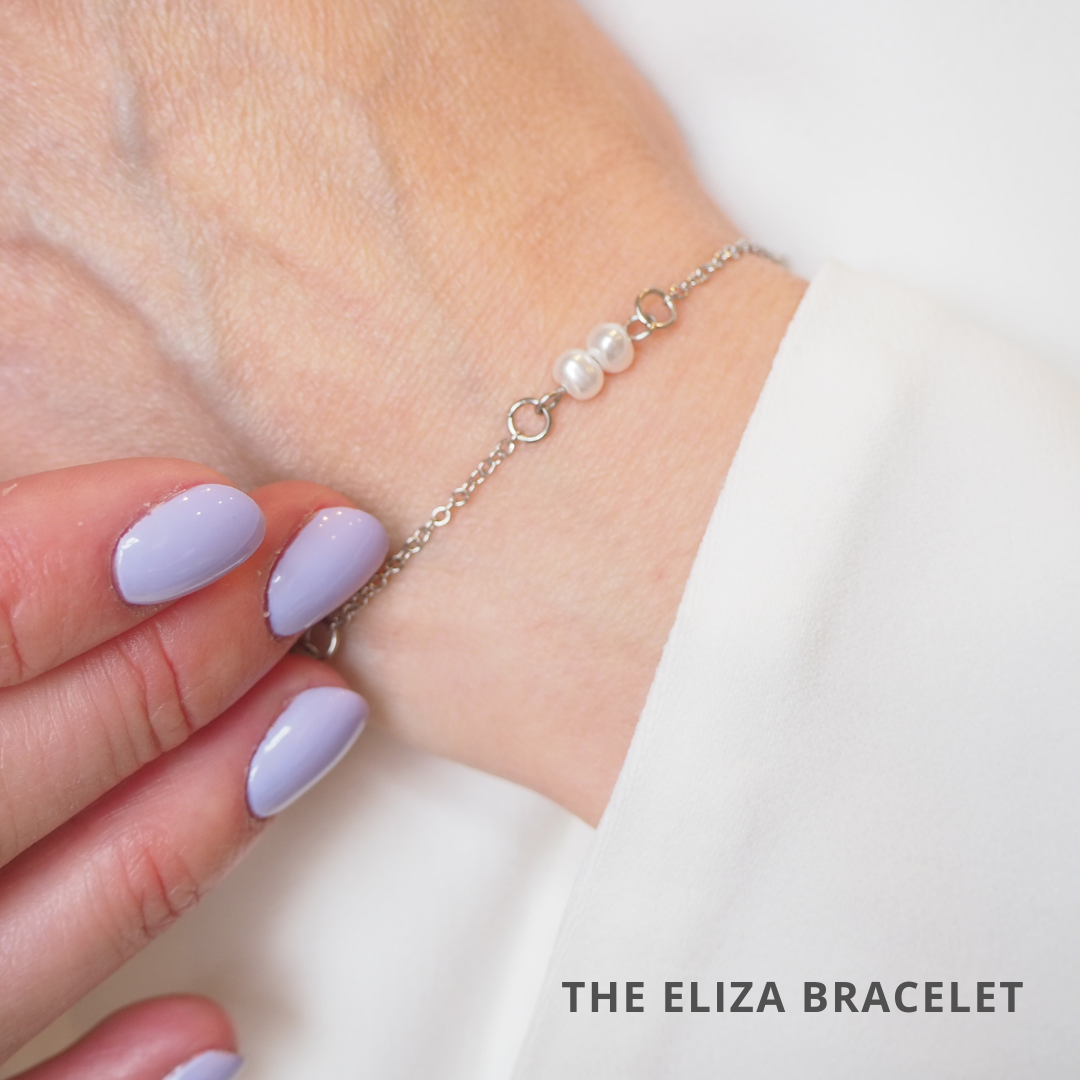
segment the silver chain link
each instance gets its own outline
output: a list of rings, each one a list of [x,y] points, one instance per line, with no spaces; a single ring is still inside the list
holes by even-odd
[[[428,519],[410,535],[396,552],[390,555],[372,578],[341,606],[301,637],[297,648],[319,659],[330,659],[338,647],[341,631],[355,615],[388,585],[431,540],[437,531],[450,523],[455,512],[465,506],[476,491],[515,451],[518,445],[541,442],[552,431],[552,414],[568,391],[561,386],[537,398],[521,398],[508,409],[506,423],[509,432],[472,471],[465,483],[454,489],[447,500],[432,511]],[[707,261],[695,268],[686,278],[667,289],[647,288],[637,295],[634,314],[623,325],[635,344],[674,324],[677,318],[676,303],[686,299],[693,289],[706,282],[727,264],[747,254],[757,255],[773,261],[780,261],[763,248],[744,239],[720,249]],[[518,428],[517,414],[527,407],[540,419],[538,430],[531,433]],[[666,308],[660,319],[641,306],[653,296]]]

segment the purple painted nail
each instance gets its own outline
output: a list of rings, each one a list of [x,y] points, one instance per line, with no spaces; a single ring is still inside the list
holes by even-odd
[[[216,581],[250,557],[261,544],[265,531],[265,519],[259,506],[240,490],[225,485],[211,484],[188,489],[153,509],[130,528],[119,541],[113,559],[114,582],[121,597],[130,604],[155,604],[177,599]]]
[[[238,1074],[244,1063],[244,1059],[238,1054],[220,1050],[211,1050],[200,1054],[175,1068],[163,1080],[230,1080]]]
[[[359,589],[381,565],[388,551],[388,537],[382,525],[374,516],[357,509],[341,507],[322,510],[302,528],[281,556],[272,573],[267,594],[267,612],[272,633],[284,638],[302,632],[331,612]]]
[[[362,696],[348,689],[333,687],[318,687],[301,692],[284,710],[271,727],[257,749],[249,766],[247,782],[247,801],[253,816],[265,818],[278,813],[310,789],[340,761],[362,730],[368,716],[368,705]]]

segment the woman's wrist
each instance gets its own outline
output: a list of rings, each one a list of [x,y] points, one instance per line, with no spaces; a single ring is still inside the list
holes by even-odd
[[[784,331],[802,295],[802,284],[778,268],[748,260],[683,306],[677,330],[644,343],[632,369],[590,402],[563,402],[553,436],[537,447],[523,447],[403,575],[353,622],[345,638],[343,666],[372,699],[383,722],[415,744],[538,789],[593,823],[599,819],[624,757],[709,516]],[[429,464],[433,482],[413,514],[417,524],[439,493],[456,483],[500,432],[503,411],[496,406],[470,431],[473,452],[460,445],[463,431],[452,424],[455,460]],[[567,330],[562,346],[578,343],[588,323]],[[538,387],[520,384],[507,400]]]
[[[133,9],[126,23],[89,23],[77,40],[38,11],[15,34],[28,97],[25,132],[3,148],[22,187],[22,226],[9,204],[4,260],[17,289],[6,299],[5,336],[29,358],[49,404],[25,393],[3,449],[11,475],[98,457],[150,452],[205,460],[247,486],[289,475],[315,479],[350,494],[401,540],[491,447],[510,401],[550,387],[550,361],[598,322],[622,316],[639,288],[669,283],[737,234],[699,188],[663,109],[626,63],[572,5],[425,6],[327,3],[318,12],[282,7],[252,15],[240,6],[186,7],[166,26],[151,9]],[[562,405],[555,436],[511,462],[419,562],[350,627],[343,660],[381,722],[414,743],[532,786],[594,821],[607,801],[713,503],[802,286],[778,267],[746,259],[688,302],[677,328],[643,344],[637,364],[592,402]],[[46,152],[74,126],[84,141],[61,157]],[[43,91],[33,76],[41,64],[65,74]],[[98,420],[105,405],[117,421],[105,431]]]

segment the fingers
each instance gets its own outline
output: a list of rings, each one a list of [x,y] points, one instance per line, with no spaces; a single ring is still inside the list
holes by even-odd
[[[260,507],[213,470],[188,462],[160,459],[130,459],[69,468],[23,478],[0,487],[0,687],[23,682],[107,640],[153,614],[160,605],[208,584],[252,555],[263,539],[264,523]]]
[[[0,678],[8,684],[0,693],[0,864],[13,859],[0,875],[1,1059],[151,939],[229,868],[261,828],[261,819],[279,811],[336,763],[363,726],[367,708],[328,667],[298,658],[280,659],[295,635],[353,593],[383,560],[387,537],[379,524],[324,487],[278,483],[246,497],[197,465],[139,461],[87,467],[17,481],[0,490]],[[134,1078],[158,1067],[139,1058],[119,1024],[46,1066],[59,1078],[97,1056],[93,1046],[112,1046]],[[219,1069],[216,1058],[192,1067]]]
[[[249,795],[266,813],[275,811],[309,786],[337,760],[359,732],[366,711],[359,696],[345,689],[334,671],[312,660],[289,656],[224,715],[185,744],[144,769],[10,864],[0,876],[0,953],[4,958],[4,978],[0,982],[0,1060],[128,959],[190,906],[235,863],[263,826],[248,808]]]
[[[243,1061],[236,1052],[235,1034],[227,1017],[218,1006],[204,999],[190,996],[176,996],[141,1002],[112,1015],[64,1052],[12,1080],[162,1080],[227,1080],[237,1073]]]
[[[385,553],[385,531],[371,516],[341,505],[341,496],[317,485],[288,482],[260,489],[251,496],[265,518],[266,537],[256,554],[224,578],[180,600],[110,640],[28,682],[0,691],[0,758],[5,765],[0,794],[0,864],[5,863],[158,755],[176,746],[228,707],[278,661],[291,642],[274,634],[274,628],[292,634],[340,602],[375,570]]]

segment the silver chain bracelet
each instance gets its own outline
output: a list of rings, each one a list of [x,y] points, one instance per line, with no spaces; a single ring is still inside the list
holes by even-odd
[[[429,517],[352,597],[302,636],[297,647],[319,660],[333,657],[340,640],[340,632],[356,614],[387,586],[430,541],[437,531],[450,523],[455,512],[466,505],[477,489],[513,454],[519,444],[539,443],[551,433],[553,412],[567,394],[584,401],[598,394],[606,375],[624,371],[633,360],[634,344],[677,322],[677,303],[686,299],[694,288],[708,281],[713,274],[747,253],[776,261],[780,260],[759,246],[742,239],[717,251],[709,260],[695,268],[685,279],[666,290],[650,287],[638,293],[633,314],[625,323],[602,323],[591,332],[587,349],[571,349],[556,359],[554,370],[560,386],[538,398],[526,397],[513,402],[506,415],[508,433],[471,472],[466,482],[453,490],[446,502],[436,507]],[[538,418],[538,429],[530,433],[518,427],[518,414],[525,408]],[[642,308],[653,297],[665,307],[660,319]]]

